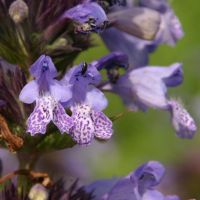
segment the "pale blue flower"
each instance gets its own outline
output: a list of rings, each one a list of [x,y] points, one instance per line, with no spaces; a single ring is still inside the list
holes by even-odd
[[[131,110],[135,110],[140,109],[145,110],[150,107],[153,108],[168,109],[167,87],[173,87],[178,85],[182,82],[183,78],[182,71],[182,66],[180,63],[176,63],[168,67],[160,67],[148,66],[137,69],[131,69],[127,71],[124,75],[120,76],[116,84],[112,85],[113,89],[112,89],[115,93],[119,94],[126,106],[130,108]]]
[[[156,161],[149,161],[138,168],[127,176],[119,179],[106,180],[102,181],[98,181],[86,187],[85,186],[85,190],[89,192],[93,191],[95,198],[94,200],[181,200],[178,196],[173,195],[165,196],[154,188],[160,183],[163,178],[165,170],[162,164]]]
[[[97,69],[94,65],[90,64],[83,63],[79,65],[74,67],[68,71],[62,81],[63,85],[71,85],[72,98],[67,102],[65,102],[65,106],[69,107],[72,111],[72,118],[74,122],[74,126],[70,129],[70,133],[75,141],[79,144],[83,145],[91,143],[94,137],[101,139],[109,139],[112,135],[112,123],[110,119],[101,111],[106,108],[108,103],[106,98],[100,90],[95,87],[101,80],[101,76]]]
[[[50,57],[42,54],[30,68],[30,73],[35,79],[26,84],[19,95],[19,99],[23,102],[29,104],[36,102],[36,105],[33,112],[32,112],[27,121],[27,130],[32,136],[38,133],[45,134],[47,125],[51,120],[58,127],[61,132],[68,132],[73,125],[72,119],[66,114],[61,102],[64,102],[71,98],[71,92],[67,86],[62,86],[59,81],[54,79],[57,75],[57,71]]]

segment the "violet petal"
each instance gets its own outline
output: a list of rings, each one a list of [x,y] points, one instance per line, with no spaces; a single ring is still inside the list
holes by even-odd
[[[25,103],[30,104],[34,102],[39,96],[39,90],[38,86],[39,87],[36,81],[34,80],[32,81],[31,81],[24,86],[20,93],[19,97],[20,101],[21,101]]]

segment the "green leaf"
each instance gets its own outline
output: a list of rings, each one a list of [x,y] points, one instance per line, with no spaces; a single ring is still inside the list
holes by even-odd
[[[67,148],[70,148],[74,146],[75,144],[75,143],[69,135],[65,134],[61,134],[57,132],[53,132],[53,133],[46,135],[42,141],[37,144],[36,149],[39,151],[46,151],[59,150]]]

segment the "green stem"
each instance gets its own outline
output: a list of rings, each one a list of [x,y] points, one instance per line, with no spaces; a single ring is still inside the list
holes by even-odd
[[[20,152],[18,152],[17,157],[18,157],[19,165],[19,169],[25,169],[30,171],[33,170],[34,166],[35,166],[36,162],[38,159],[38,154],[34,153]],[[31,182],[30,177],[23,175],[19,175],[18,178],[18,193],[20,197],[22,197],[26,194],[27,194],[31,187],[33,183]]]

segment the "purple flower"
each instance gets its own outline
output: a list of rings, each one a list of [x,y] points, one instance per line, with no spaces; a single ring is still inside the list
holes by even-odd
[[[63,14],[62,18],[69,18],[73,20],[78,23],[77,30],[75,31],[82,33],[98,32],[104,28],[108,20],[106,15],[104,11],[101,6],[94,2],[84,2],[86,3],[79,4],[76,6],[68,10]]]
[[[180,200],[177,196],[173,195],[174,196],[165,196],[161,193],[158,191],[154,189],[161,181],[163,177],[165,170],[162,164],[156,161],[149,161],[138,168],[127,176],[117,180],[116,179],[110,180],[110,184],[109,185],[109,181],[105,181],[99,182],[94,183],[85,188],[87,192],[94,191],[94,195],[103,195],[102,197],[98,196],[96,196],[95,200],[101,199],[104,200],[160,200]],[[106,183],[106,189],[104,186]],[[104,193],[101,191],[104,190]]]
[[[172,124],[176,131],[178,137],[185,138],[192,138],[196,132],[197,130],[197,128],[194,120],[191,116],[183,106],[182,104],[175,100],[171,100],[167,102],[170,106],[170,109],[172,117]]]
[[[141,166],[133,172],[127,176],[118,181],[114,187],[105,195],[104,200],[122,200],[120,199],[129,200],[166,200],[172,197],[169,196],[165,196],[161,193],[154,189],[154,187],[158,185],[160,182],[164,174],[164,168],[159,162],[153,161],[151,161]],[[177,200],[180,198],[176,197]]]
[[[152,10],[152,9],[159,13],[161,19],[161,23],[155,37],[152,41],[148,40],[141,39],[129,33],[131,32],[126,33],[117,29],[115,26],[104,31],[101,35],[103,39],[109,50],[114,51],[119,51],[119,50],[128,55],[130,66],[136,68],[148,65],[148,60],[149,54],[156,50],[157,46],[161,44],[167,44],[173,46],[175,45],[177,41],[181,39],[184,35],[181,24],[179,20],[169,5],[166,0],[156,1],[158,0],[144,0],[140,2],[140,7],[144,7],[147,9]],[[115,11],[115,17],[119,12],[119,15],[127,15],[127,8],[121,11]],[[133,6],[129,5],[129,9]],[[123,22],[122,25],[123,27]]]
[[[152,107],[150,108],[168,109],[168,103],[166,95],[167,91],[167,87],[171,87],[179,85],[182,81],[183,78],[182,73],[182,66],[180,63],[176,63],[168,67],[154,67],[150,66],[144,67],[137,69],[130,69],[123,75],[118,79],[117,83],[112,85],[114,92],[120,95],[120,96],[127,107],[132,110],[137,110],[138,108],[142,110],[147,110],[147,108]]]
[[[111,52],[118,51],[120,51],[128,55],[129,63],[131,67],[137,68],[142,66],[146,66],[148,63],[148,56],[149,52],[147,48],[145,48],[146,44],[144,44],[143,40],[137,38],[131,35],[121,31],[113,27],[108,29],[101,33],[101,36],[106,45]]]
[[[64,85],[71,85],[72,97],[69,101],[64,104],[69,107],[72,111],[72,118],[74,122],[74,126],[71,128],[70,133],[75,141],[79,144],[83,145],[84,144],[90,144],[94,137],[105,140],[105,139],[109,139],[112,135],[112,123],[110,119],[101,111],[107,106],[107,100],[102,92],[94,86],[100,82],[101,78],[100,74],[94,65],[84,63],[79,65],[72,68],[65,76],[62,81]]]
[[[38,133],[45,134],[48,123],[52,120],[54,124],[58,127],[61,132],[68,132],[71,127],[73,126],[72,119],[66,114],[61,102],[64,102],[71,98],[71,92],[67,86],[62,86],[58,81],[54,79],[57,75],[57,71],[50,57],[42,54],[30,68],[30,73],[35,79],[31,81],[26,85],[24,87],[21,92],[19,97],[22,102],[29,104],[33,103],[35,100],[36,104],[34,110],[29,117],[27,121],[27,130],[32,136]]]
[[[180,40],[184,35],[181,24],[178,18],[174,13],[167,0],[141,0],[140,3],[141,6],[144,7],[150,8],[157,11],[161,14],[162,18],[159,32],[158,33],[154,42],[154,44],[152,42],[152,45],[158,45],[156,44],[164,43],[174,46],[178,40]]]
[[[135,111],[140,110],[145,111],[149,108],[162,109],[170,112],[172,117],[172,124],[176,132],[178,137],[185,138],[192,138],[197,130],[194,120],[186,110],[181,104],[174,100],[169,100],[167,96],[167,87],[174,87],[182,83],[183,79],[182,68],[182,64],[176,63],[168,67],[156,67],[148,66],[136,69],[128,69],[124,75],[120,76],[116,83],[108,83],[101,88],[105,90],[111,91],[119,95],[122,99],[124,103],[130,110]]]
[[[120,67],[127,68],[129,64],[128,61],[128,56],[125,54],[121,52],[117,51],[113,52],[99,59],[92,62],[91,65],[92,65],[100,71],[100,70],[104,69],[108,70],[112,69],[117,66]]]

